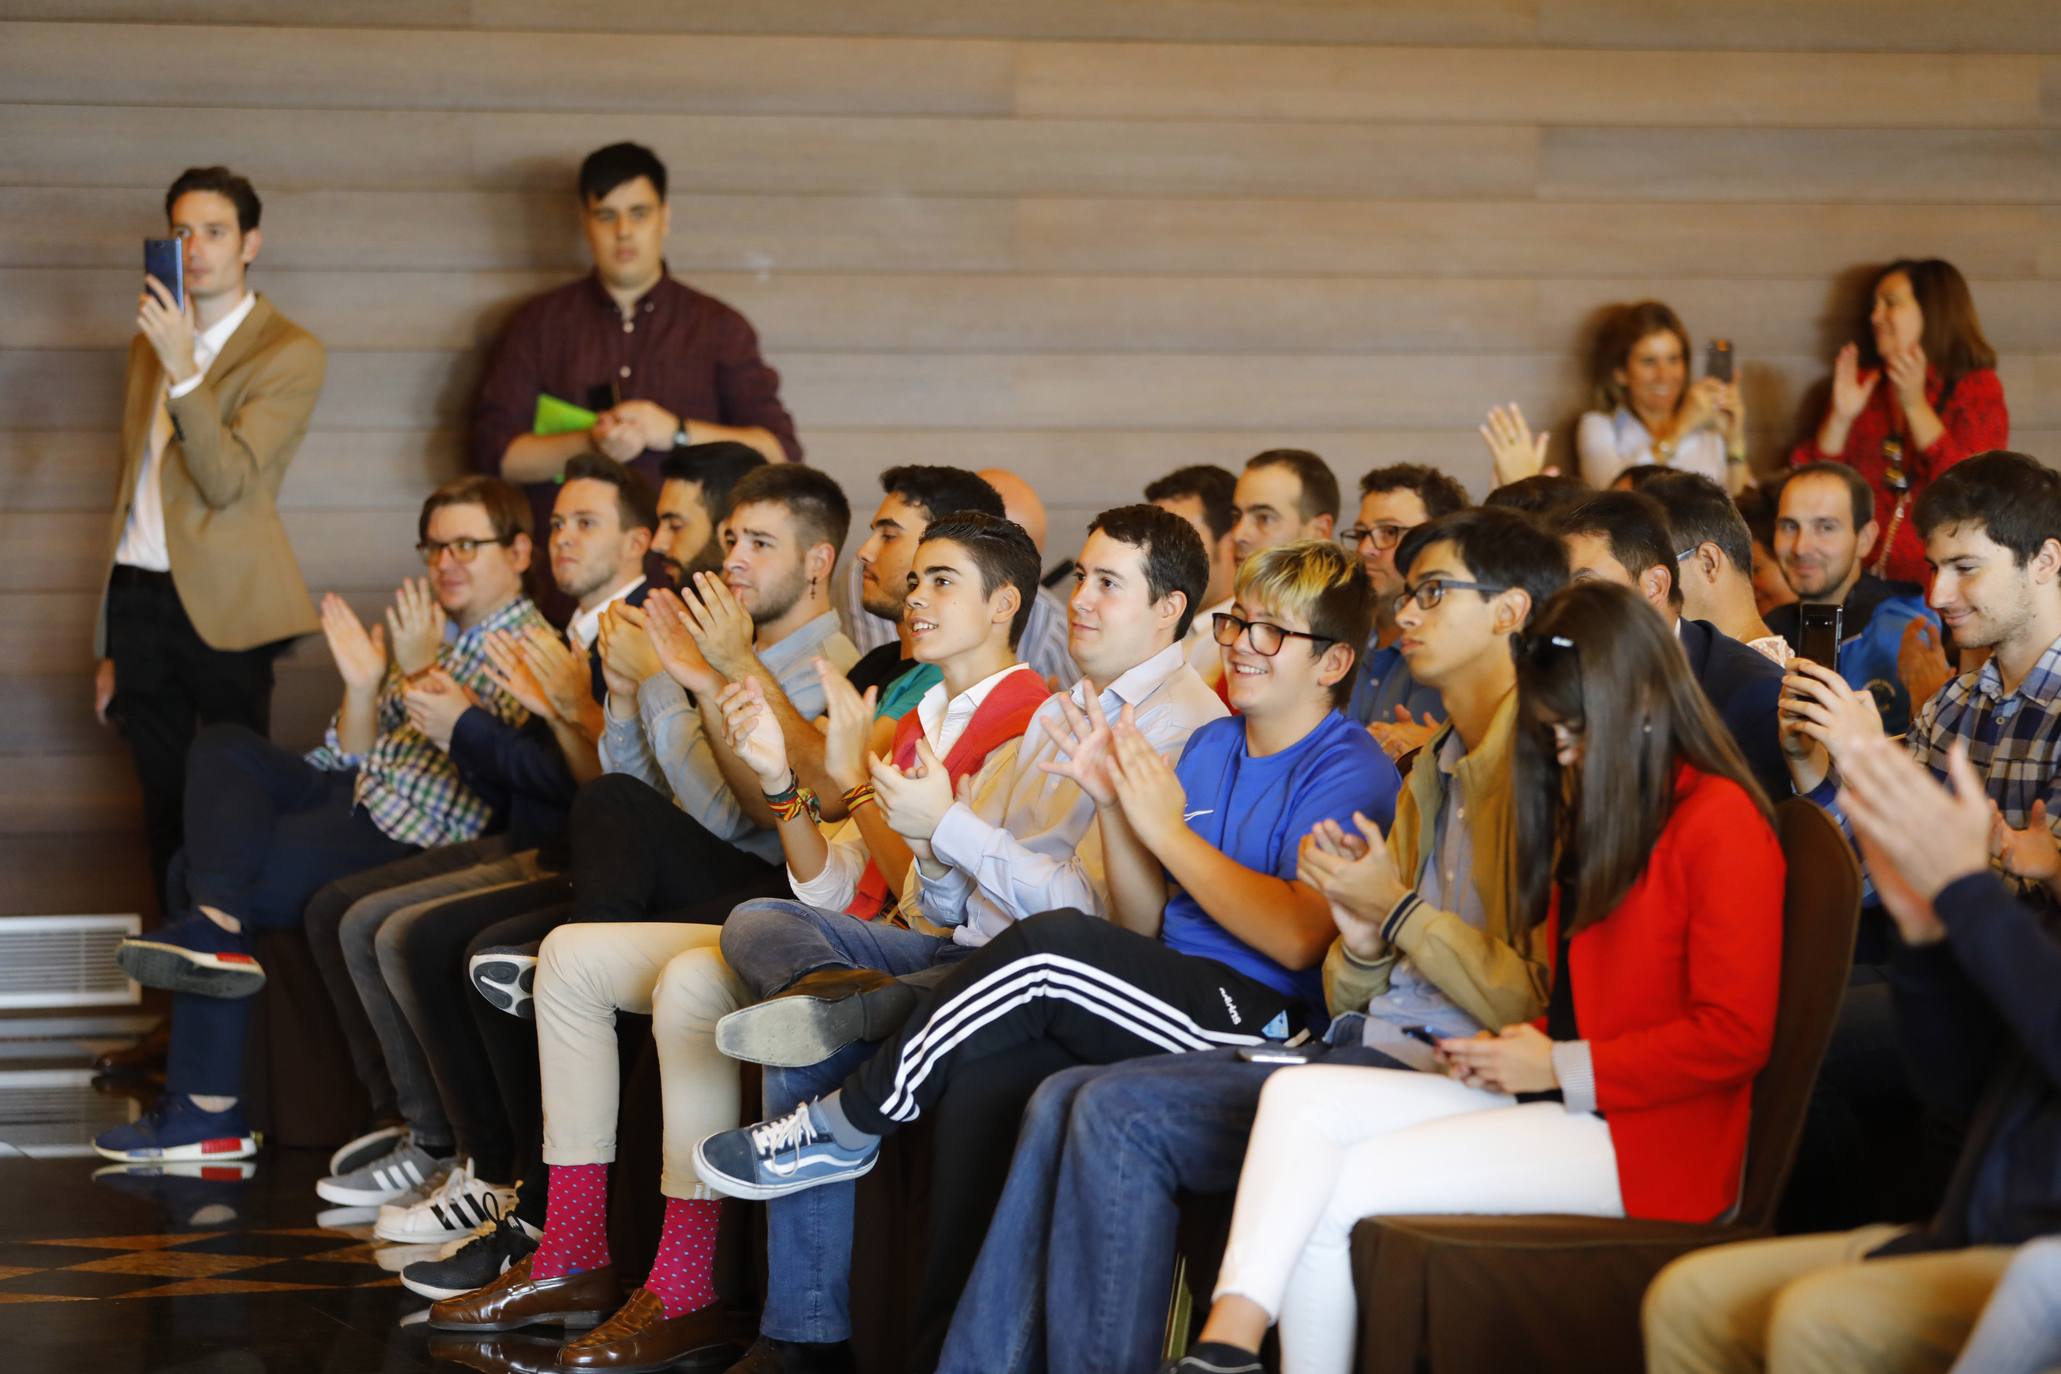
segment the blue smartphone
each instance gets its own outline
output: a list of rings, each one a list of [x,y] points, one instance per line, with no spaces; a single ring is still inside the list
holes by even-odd
[[[183,244],[177,239],[145,238],[144,243],[144,268],[147,277],[155,278],[171,295],[175,309],[183,309],[184,299],[183,274]]]

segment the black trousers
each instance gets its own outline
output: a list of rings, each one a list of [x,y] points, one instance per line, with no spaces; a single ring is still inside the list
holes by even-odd
[[[110,711],[131,751],[141,790],[153,882],[161,914],[169,914],[165,879],[171,859],[183,843],[185,779],[189,749],[200,726],[221,723],[242,725],[261,736],[268,735],[277,644],[238,651],[218,650],[200,640],[168,575],[117,566],[110,581],[107,603],[107,651],[114,664],[117,690]]]
[[[666,797],[643,782],[623,774],[609,774],[584,785],[577,795],[570,815],[574,919],[585,921],[635,921],[700,904],[715,895],[773,884],[770,891],[788,894],[783,867],[760,859],[715,836]]]
[[[967,1073],[987,1073],[994,1056],[1020,1053],[1050,1041],[1084,1064],[1107,1064],[1151,1054],[1260,1044],[1277,1017],[1300,1031],[1300,1011],[1285,995],[1215,960],[1185,954],[1103,920],[1070,909],[1023,919],[954,966],[896,1034],[844,1081],[839,1101],[847,1117],[860,1130],[887,1135],[928,1111]]]

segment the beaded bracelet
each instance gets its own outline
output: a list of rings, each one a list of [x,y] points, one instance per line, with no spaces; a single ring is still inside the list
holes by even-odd
[[[854,812],[861,804],[877,800],[874,785],[869,781],[854,786],[843,793],[843,800],[847,814]]]

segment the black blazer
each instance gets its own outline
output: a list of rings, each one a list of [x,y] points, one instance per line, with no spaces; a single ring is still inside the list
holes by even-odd
[[[1794,790],[1779,741],[1777,712],[1784,670],[1766,656],[1719,631],[1708,622],[1684,619],[1680,623],[1680,642],[1697,681],[1733,737],[1755,779],[1774,802],[1792,795]]]

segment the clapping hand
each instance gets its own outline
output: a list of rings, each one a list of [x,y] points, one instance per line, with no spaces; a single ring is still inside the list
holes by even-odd
[[[1348,953],[1366,962],[1381,957],[1388,951],[1380,928],[1407,891],[1400,878],[1379,824],[1357,811],[1352,818],[1357,834],[1346,833],[1336,821],[1326,817],[1305,838],[1298,850],[1298,876],[1328,900]]]
[[[1880,370],[1861,371],[1858,362],[1859,353],[1857,344],[1847,343],[1835,356],[1831,405],[1834,416],[1848,425],[1866,406],[1881,378]]]
[[[877,756],[868,762],[876,800],[890,828],[909,842],[919,858],[925,857],[929,843],[943,817],[955,800],[949,774],[925,738],[918,736],[916,761],[906,771]]]
[[[683,588],[680,599],[688,628],[705,659],[714,670],[732,681],[758,669],[754,646],[755,628],[752,618],[720,576],[707,572],[695,573],[690,587]]]
[[[770,795],[784,791],[791,776],[784,735],[756,677],[750,676],[723,688],[716,699],[722,714],[727,745],[757,776],[763,792]]]
[[[508,631],[496,631],[486,636],[481,644],[488,662],[483,666],[487,676],[503,691],[534,715],[548,719],[553,715],[550,697],[529,667],[520,642]]]
[[[1391,760],[1398,760],[1427,743],[1442,726],[1428,711],[1422,713],[1421,721],[1412,719],[1407,706],[1399,704],[1394,707],[1394,721],[1371,721],[1367,727],[1371,736]]]
[[[698,697],[719,692],[724,683],[723,676],[711,667],[696,643],[679,596],[670,590],[658,588],[647,597],[644,608],[646,629],[659,663],[675,681]]]
[[[1938,631],[1928,619],[1921,616],[1912,618],[1906,627],[1900,640],[1898,655],[1898,675],[1914,708],[1928,701],[1953,678]]]
[[[1111,731],[1110,778],[1116,798],[1131,829],[1156,856],[1187,827],[1185,791],[1172,765],[1152,747],[1134,723],[1121,722]]]
[[[428,578],[405,578],[396,591],[394,602],[384,613],[395,664],[404,676],[412,677],[434,665],[441,648],[448,620],[445,610],[434,598]]]
[[[1883,738],[1842,758],[1839,803],[1859,841],[1878,894],[1907,944],[1934,943],[1946,934],[1933,906],[1939,893],[1954,881],[1988,869],[1995,812],[1980,779],[1968,760],[1965,744],[1955,743],[1948,752],[1949,793],[1897,744]]]
[[[1052,732],[1061,754],[1059,761],[1040,761],[1040,770],[1073,780],[1100,809],[1117,804],[1113,756],[1113,730],[1092,687],[1085,691],[1086,709],[1075,706],[1069,693],[1060,695],[1062,719]],[[1121,726],[1136,729],[1132,708],[1127,702],[1118,720]]]
[[[365,695],[376,693],[385,677],[387,663],[383,627],[376,624],[369,633],[343,597],[332,592],[324,595],[320,609],[321,627],[347,690]]]
[[[1992,802],[1992,853],[2000,860],[2005,871],[2013,876],[2048,884],[2061,874],[2061,848],[2051,828],[2044,800],[2035,801],[2027,817],[2025,829],[2012,829]]]
[[[439,749],[448,753],[456,725],[465,712],[478,702],[472,692],[440,668],[420,676],[408,684],[403,693],[403,705],[410,724]]]
[[[643,682],[665,671],[652,644],[641,609],[619,602],[611,606],[601,619],[596,645],[601,657],[604,684],[609,692],[628,701],[634,700]]]
[[[532,625],[518,643],[526,666],[550,703],[550,714],[567,723],[579,720],[593,705],[591,668],[586,653],[575,649],[564,639],[545,626]]]
[[[1927,361],[1921,344],[1914,342],[1908,347],[1884,358],[1885,369],[1901,405],[1909,409],[1924,404]]]
[[[869,688],[862,696],[835,666],[820,657],[814,664],[824,695],[827,724],[824,743],[823,767],[826,774],[842,790],[847,792],[867,781],[869,748],[879,692],[877,688]]]
[[[1548,1091],[1560,1085],[1551,1057],[1552,1041],[1533,1024],[1521,1023],[1504,1027],[1498,1036],[1484,1032],[1472,1038],[1441,1039],[1438,1046],[1449,1062],[1452,1076],[1467,1086],[1495,1093],[1512,1094]]]
[[[1553,475],[1558,471],[1546,464],[1550,432],[1542,432],[1533,437],[1517,403],[1513,401],[1505,406],[1492,407],[1479,431],[1491,454],[1496,484],[1502,486],[1540,474]]]

